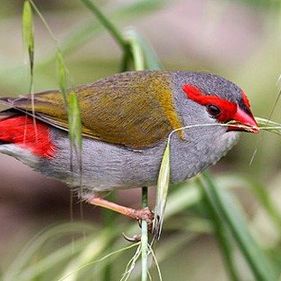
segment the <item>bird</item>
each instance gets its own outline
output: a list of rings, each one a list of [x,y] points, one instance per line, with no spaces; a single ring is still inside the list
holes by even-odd
[[[205,72],[171,71],[150,71],[146,70],[118,73],[91,83],[71,88],[78,100],[82,130],[82,144],[81,155],[72,155],[68,132],[68,115],[63,96],[59,90],[52,90],[16,97],[1,97],[0,102],[5,108],[0,112],[0,153],[10,155],[46,176],[58,179],[79,192],[81,197],[91,204],[107,208],[134,219],[151,221],[154,213],[148,209],[134,209],[106,200],[103,195],[114,190],[156,186],[161,161],[169,136],[170,138],[170,183],[181,183],[196,175],[215,163],[229,151],[237,142],[241,131],[253,133],[258,133],[259,129],[251,110],[249,101],[245,92],[235,84],[218,75]]]

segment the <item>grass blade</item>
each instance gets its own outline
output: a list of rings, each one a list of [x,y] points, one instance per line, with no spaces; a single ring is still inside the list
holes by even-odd
[[[52,31],[47,22],[37,7],[32,0],[26,0],[24,4],[23,21],[23,31],[24,37],[26,44],[32,55],[32,58],[29,59],[33,63],[34,46],[33,30],[32,19],[32,6],[36,12],[39,16],[51,37],[56,44],[56,62],[57,66],[58,78],[59,87],[64,99],[67,112],[68,112],[69,136],[71,143],[76,150],[77,156],[81,152],[82,146],[82,127],[81,123],[79,101],[78,103],[77,95],[73,92],[68,93],[67,86],[68,75],[68,71],[65,65],[64,59],[61,51],[58,46],[59,42]],[[33,78],[33,64],[31,66],[31,74]]]
[[[80,150],[82,149],[82,127],[81,123],[80,110],[78,98],[76,93],[72,91],[68,94],[67,99],[68,97],[68,116],[69,130],[69,134],[71,142],[74,146]]]
[[[143,55],[142,50],[136,40],[135,34],[133,31],[129,31],[131,32],[127,33],[126,43],[130,51],[126,51],[124,48],[124,55],[128,57],[126,58],[128,59],[126,67],[128,66],[128,62],[130,57],[131,52],[132,56],[135,70],[143,70],[145,66],[144,65],[144,59]],[[141,225],[141,266],[142,270],[141,279],[143,281],[147,281],[148,275],[148,250],[149,252],[148,243],[148,223],[144,220],[142,220]],[[148,207],[148,191],[147,187],[143,187],[142,190],[142,207],[143,209]]]
[[[143,70],[145,66],[144,61],[143,53],[141,48],[137,41],[136,34],[133,30],[129,30],[126,35],[126,45],[128,46],[129,50],[124,49],[124,54],[125,58],[124,63],[124,67],[128,67],[130,57],[131,53],[133,61],[135,70]],[[148,244],[148,223],[144,220],[142,220],[141,225],[141,267],[142,271],[141,278],[142,281],[147,281],[148,275],[149,275],[148,268],[148,253],[149,249]],[[142,207],[143,209],[148,207],[148,191],[147,187],[142,187]]]
[[[18,275],[20,275],[32,260],[39,250],[51,239],[56,239],[60,237],[65,237],[73,235],[80,234],[82,229],[88,233],[92,233],[95,229],[94,227],[85,224],[71,223],[63,224],[54,227],[50,229],[44,230],[34,237],[29,242],[25,247],[21,250],[16,258],[5,272],[4,277],[3,275],[3,280],[7,281],[11,281],[15,280]]]
[[[58,50],[57,49],[56,57],[57,71],[59,87],[64,99],[66,105],[67,101],[67,70],[65,65],[64,60],[62,53]]]
[[[92,11],[105,28],[109,31],[112,36],[124,51],[127,52],[128,50],[127,42],[124,39],[121,32],[119,32],[119,31],[109,19],[102,13],[92,1],[88,0],[81,0],[82,3],[91,11]]]
[[[259,201],[260,203],[266,211],[268,215],[271,219],[280,232],[281,234],[281,214],[278,207],[277,206],[273,201],[270,194],[266,188],[258,182],[256,182],[252,181],[251,184],[250,188],[251,188],[254,194]]]
[[[102,25],[98,24],[92,20],[90,20],[83,23],[78,27],[74,29],[67,34],[65,38],[60,44],[60,50],[65,54],[70,54],[72,53],[88,42],[91,38],[95,38],[102,30]],[[148,13],[153,11],[156,9],[161,7],[166,4],[164,0],[156,0],[152,2],[149,0],[142,0],[140,1],[134,2],[124,6],[118,8],[110,13],[108,16],[111,20],[116,20],[120,21],[129,20],[138,17],[143,13]],[[54,53],[50,53],[41,64],[47,64],[53,61],[54,57]],[[146,48],[143,48],[144,53]]]
[[[35,280],[39,279],[42,274],[51,270],[59,263],[60,263],[74,257],[77,261],[77,256],[80,252],[84,253],[85,249],[88,249],[89,245],[93,245],[94,242],[96,245],[100,245],[96,249],[92,254],[92,257],[96,257],[105,249],[107,244],[112,238],[112,236],[109,229],[105,229],[97,235],[96,234],[91,236],[86,239],[82,237],[77,242],[76,240],[74,244],[70,243],[65,246],[61,247],[45,257],[41,259],[36,263],[34,263],[19,274],[18,280],[25,281]]]
[[[24,2],[22,18],[22,24],[23,40],[25,48],[28,50],[29,57],[30,69],[31,76],[33,75],[34,59],[34,40],[33,21],[32,8],[30,2],[26,0]]]
[[[32,0],[29,0],[29,1],[31,4],[34,10],[37,14],[41,20],[43,24],[47,30],[53,41],[55,41],[58,46],[58,41],[48,24],[44,17],[39,10],[35,4]]]
[[[268,131],[272,133],[274,133],[278,135],[281,135],[281,124],[278,123],[265,118],[255,117],[255,118],[258,123],[260,129]]]
[[[156,53],[150,44],[138,33],[136,33],[137,40],[143,52],[145,60],[146,69],[153,70],[158,70],[163,69],[163,68],[158,57]]]
[[[111,258],[115,255],[117,256],[125,251],[126,251],[132,248],[139,246],[139,243],[135,243],[123,248],[113,251],[106,255],[101,258],[99,258],[95,260],[92,260],[104,249],[103,247],[107,245],[104,243],[106,245],[100,245],[99,240],[96,244],[97,241],[93,239],[92,243],[88,244],[77,259],[76,256],[69,264],[62,276],[62,277],[57,280],[58,281],[77,281],[81,280],[79,276],[79,271],[80,271],[85,268],[90,266],[104,261]],[[74,271],[73,268],[77,268]],[[90,260],[87,262],[85,261]]]
[[[145,66],[144,59],[143,51],[138,41],[137,33],[132,29],[131,29],[126,32],[125,36],[128,46],[129,46],[132,53],[134,65],[134,69],[138,71],[143,70],[144,70]]]
[[[142,276],[141,280],[143,281],[147,281],[148,273],[148,229],[148,225],[146,221],[144,220],[142,220],[141,225],[141,251],[142,271]],[[147,187],[143,187],[142,190],[142,208],[147,208],[148,204],[148,189]]]
[[[126,33],[125,36],[131,48],[131,51],[134,59],[135,65],[135,69],[138,70],[142,70],[145,68],[151,70],[157,70],[161,69],[161,66],[158,58],[156,54],[152,48],[134,29],[130,28]]]
[[[198,181],[202,191],[203,195],[203,203],[206,210],[210,218],[210,222],[212,223],[215,233],[216,238],[222,253],[224,263],[229,275],[231,281],[238,281],[240,280],[238,272],[235,267],[234,262],[233,253],[232,238],[230,235],[229,231],[224,224],[222,219],[217,209],[214,205],[212,205],[208,199],[208,191],[206,186],[202,185],[200,181]]]
[[[224,221],[230,230],[249,266],[253,274],[258,281],[269,281],[276,280],[276,272],[274,272],[272,264],[270,262],[256,243],[250,234],[247,228],[246,223],[242,215],[237,208],[233,203],[229,196],[225,195],[227,194],[221,190],[219,192],[217,187],[207,173],[205,173],[200,178],[202,185],[206,187],[206,197],[210,203],[216,208],[221,215]]]
[[[167,143],[162,159],[159,175],[158,174],[157,189],[156,202],[155,206],[154,215],[155,216],[153,224],[153,233],[156,238],[159,239],[160,237],[161,232],[163,223],[164,215],[167,199],[169,185],[170,177],[170,150],[169,143]]]
[[[35,115],[34,100],[34,94],[33,96],[34,86],[34,38],[33,21],[33,17],[32,8],[30,2],[27,0],[25,0],[23,8],[22,20],[22,24],[23,42],[26,49],[27,49],[29,61],[29,69],[30,75],[29,88],[29,92],[31,95],[31,101],[33,117]],[[35,127],[36,129],[36,124],[35,117],[33,121]]]

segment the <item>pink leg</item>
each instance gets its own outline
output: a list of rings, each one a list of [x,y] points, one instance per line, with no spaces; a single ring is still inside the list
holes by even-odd
[[[133,219],[138,220],[145,220],[147,221],[149,225],[151,225],[153,220],[154,215],[153,214],[148,208],[140,209],[135,209],[123,206],[106,200],[102,198],[95,196],[91,196],[93,197],[88,198],[87,202],[93,205],[102,207],[116,212]]]

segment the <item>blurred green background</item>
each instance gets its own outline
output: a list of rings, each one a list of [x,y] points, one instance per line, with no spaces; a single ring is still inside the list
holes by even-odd
[[[175,70],[209,71],[223,76],[239,85],[246,91],[256,116],[269,117],[278,93],[278,79],[281,72],[280,54],[281,50],[281,1],[252,0],[236,1],[227,0],[131,1],[119,0],[115,1],[93,1],[123,33],[132,26],[153,47],[164,69]],[[105,245],[93,258],[100,258],[109,251],[128,244],[121,236],[123,230],[134,233],[140,230],[128,228],[135,223],[119,217],[109,218],[112,214],[83,204],[84,219],[81,219],[81,207],[77,200],[72,204],[69,189],[62,184],[39,175],[12,158],[0,155],[0,184],[0,271],[12,270],[23,246],[40,231],[65,222],[84,220],[90,224],[71,226],[75,231],[65,231],[60,239],[46,243],[39,253],[30,256],[30,264],[36,264],[42,256],[47,256],[84,233],[86,241],[99,241]],[[246,215],[250,231],[277,268],[281,268],[281,222],[280,218],[281,188],[281,151],[280,138],[263,132],[258,136],[244,134],[238,145],[211,170],[221,184],[228,187]],[[204,201],[188,197],[183,190],[193,190],[187,187],[177,190],[177,196],[190,200],[165,221],[163,237],[156,247],[164,280],[229,280],[212,225],[204,207]],[[68,67],[72,85],[91,82],[119,71],[122,52],[113,39],[81,1],[70,0],[52,1],[36,0],[36,4],[58,39]],[[28,92],[29,79],[27,57],[23,49],[21,18],[23,1],[1,0],[0,19],[0,82],[1,96],[18,95]],[[55,44],[37,15],[35,15],[35,89],[39,91],[58,87],[55,60]],[[110,262],[91,266],[77,280],[119,280],[132,253],[130,252]],[[238,250],[234,246],[234,258],[241,280],[255,280]],[[119,202],[132,206],[140,206],[139,191],[122,191],[115,195]],[[65,271],[71,259],[69,258],[52,268],[39,278],[25,280],[57,280],[54,272]],[[280,102],[274,111],[272,119],[281,123]],[[108,237],[106,241],[100,241],[101,237]],[[158,280],[156,275],[153,271],[153,280]],[[112,234],[102,233],[112,229]],[[255,157],[250,165],[251,159],[256,150]],[[70,204],[73,209],[73,219],[70,210]]]

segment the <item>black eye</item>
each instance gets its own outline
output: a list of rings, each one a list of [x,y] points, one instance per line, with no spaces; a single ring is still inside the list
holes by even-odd
[[[208,105],[207,108],[208,113],[212,116],[214,117],[218,116],[221,112],[221,111],[217,106],[213,105]]]

